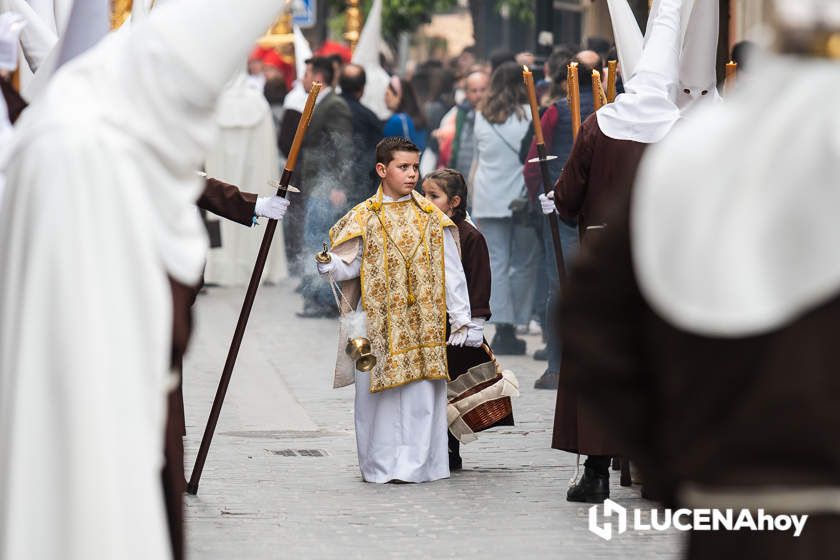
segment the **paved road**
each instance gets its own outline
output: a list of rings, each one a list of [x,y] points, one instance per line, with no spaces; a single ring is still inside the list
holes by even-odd
[[[607,542],[587,530],[588,507],[565,502],[566,482],[574,475],[576,456],[549,449],[555,393],[532,389],[545,364],[526,357],[502,357],[502,365],[517,372],[523,395],[514,402],[517,426],[484,434],[479,441],[462,447],[465,469],[447,480],[417,485],[375,485],[360,481],[353,429],[353,387],[331,390],[331,372],[337,345],[337,322],[329,320],[301,320],[293,315],[301,306],[291,280],[276,286],[265,286],[260,290],[197,496],[187,496],[188,550],[192,559],[363,558],[553,558],[562,559],[679,558],[683,537],[674,533],[626,533]],[[244,290],[211,288],[196,304],[197,328],[184,368],[187,415],[187,468],[191,469],[236,319]],[[651,507],[639,497],[638,487],[622,489],[613,475],[612,498],[626,507]],[[540,346],[539,337],[528,337],[529,353]]]

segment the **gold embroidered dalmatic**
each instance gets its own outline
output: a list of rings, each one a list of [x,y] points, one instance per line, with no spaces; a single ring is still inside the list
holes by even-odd
[[[446,352],[446,301],[444,247],[444,227],[455,227],[454,223],[428,200],[413,192],[411,198],[396,202],[383,202],[381,187],[376,195],[355,207],[336,223],[329,232],[333,248],[361,236],[363,245],[361,272],[361,301],[367,316],[367,332],[377,364],[370,373],[370,392],[378,392],[424,379],[448,379]]]

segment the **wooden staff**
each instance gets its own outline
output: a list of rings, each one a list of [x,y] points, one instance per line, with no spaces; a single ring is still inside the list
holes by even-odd
[[[578,63],[573,61],[567,68],[568,103],[572,118],[572,127],[573,139],[576,140],[581,126],[580,93]]]
[[[523,78],[528,94],[532,116],[532,120],[538,156],[537,160],[540,165],[544,193],[548,195],[553,189],[549,173],[548,162],[552,159],[556,159],[556,156],[548,156],[544,140],[534,82],[533,75],[527,66],[523,66]],[[547,215],[551,229],[556,264],[561,284],[565,279],[565,267],[559,228],[559,221],[556,213]],[[527,163],[536,163],[534,159]]]
[[[608,71],[607,94],[607,103],[613,103],[617,96],[617,68],[618,64],[616,60],[610,60],[608,63]]]
[[[232,340],[196,460],[187,488],[187,492],[194,495],[197,493],[199,482],[229,384],[256,294],[266,262],[277,224],[277,220],[269,220],[266,228]],[[316,82],[312,86],[307,99],[303,113],[298,125],[284,170],[280,180],[276,196],[285,197],[289,189],[289,183],[294,170],[304,136],[309,125],[321,84]]]
[[[605,105],[607,104],[607,100],[605,96],[601,79],[600,72],[593,69],[592,74],[592,87],[594,110],[597,111]]]
[[[726,64],[725,80],[724,85],[724,94],[729,95],[733,91],[737,81],[738,63],[731,61]]]

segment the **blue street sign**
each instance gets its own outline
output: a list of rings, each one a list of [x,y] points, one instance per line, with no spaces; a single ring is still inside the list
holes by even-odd
[[[302,28],[309,28],[315,25],[317,21],[316,6],[316,0],[293,0],[292,4],[293,22],[296,25]]]

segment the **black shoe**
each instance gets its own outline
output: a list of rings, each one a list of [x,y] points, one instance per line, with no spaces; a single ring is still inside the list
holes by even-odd
[[[534,388],[538,389],[557,390],[559,385],[559,373],[555,372],[549,372],[547,369],[538,380],[534,383]]]
[[[533,356],[534,360],[541,361],[547,361],[548,359],[548,351],[547,347],[543,348],[535,351]]]
[[[336,309],[320,307],[314,307],[316,308],[309,307],[300,312],[295,313],[298,318],[336,318],[340,315]]]
[[[584,474],[578,482],[567,491],[567,501],[573,502],[594,503],[601,503],[605,500],[610,497],[609,482],[609,474],[603,475],[597,473],[589,468],[585,468]]]
[[[495,334],[491,343],[491,347],[495,355],[524,355],[526,352],[526,341],[516,338],[515,333],[515,329],[513,325],[505,324],[499,324]]]
[[[450,452],[449,455],[449,467],[450,471],[455,471],[462,470],[463,464],[461,456],[458,454]]]

